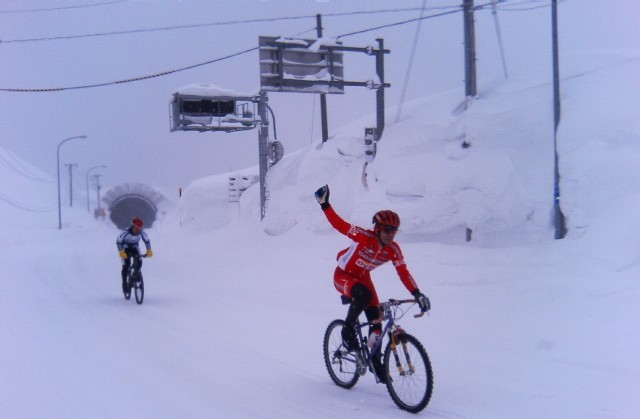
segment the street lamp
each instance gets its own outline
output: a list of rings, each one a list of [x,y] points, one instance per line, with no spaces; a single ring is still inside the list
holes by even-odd
[[[90,208],[89,191],[89,175],[92,170],[100,168],[106,168],[106,165],[98,165],[100,166],[95,166],[89,169],[86,173],[86,187],[87,207],[87,211],[90,212]]]
[[[96,179],[96,183],[97,187],[96,186],[97,194],[97,207],[98,215],[101,211],[100,202],[100,189],[101,189],[99,180],[101,175],[100,174],[96,174],[92,176]]]
[[[65,139],[60,142],[57,148],[57,181],[58,203],[58,209],[59,231],[61,228],[61,204],[60,181],[60,148],[62,144],[70,140],[78,138],[82,139],[86,139],[87,137],[85,134],[80,136],[76,136],[70,137]]]

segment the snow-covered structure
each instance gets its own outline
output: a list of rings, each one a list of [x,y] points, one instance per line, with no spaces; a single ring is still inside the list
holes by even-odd
[[[203,83],[186,85],[173,93],[170,105],[171,119],[171,131],[221,131],[230,132],[255,129],[260,121],[256,109],[259,91],[242,93],[219,87],[213,84]]]
[[[119,228],[123,229],[127,227],[131,224],[131,219],[135,216],[141,217],[145,222],[145,227],[151,227],[156,220],[165,212],[162,208],[169,202],[164,195],[155,189],[147,185],[140,183],[124,183],[108,190],[102,200],[107,206],[111,221]]]

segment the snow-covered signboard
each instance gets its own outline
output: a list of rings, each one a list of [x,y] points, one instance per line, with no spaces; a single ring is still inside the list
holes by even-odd
[[[255,104],[258,99],[258,92],[241,93],[228,89],[224,89],[212,84],[190,84],[173,93],[171,103],[171,131],[221,131],[230,132],[255,128],[259,121],[256,114]]]
[[[297,39],[278,37],[259,36],[260,69],[261,87],[264,91],[284,92],[344,94],[344,76],[343,53],[333,48],[338,46],[334,40],[316,39]]]

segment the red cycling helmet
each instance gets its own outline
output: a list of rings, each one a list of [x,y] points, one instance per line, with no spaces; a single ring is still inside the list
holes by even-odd
[[[134,217],[132,220],[132,225],[137,227],[139,228],[143,228],[144,224],[143,220],[142,219],[138,217]]]
[[[397,230],[400,225],[400,219],[398,215],[394,212],[389,210],[380,210],[373,216],[372,221],[374,223],[376,232],[382,225],[387,226],[393,228]]]

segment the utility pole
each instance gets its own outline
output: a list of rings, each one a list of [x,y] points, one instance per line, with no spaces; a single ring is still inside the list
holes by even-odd
[[[61,141],[58,145],[56,153],[56,159],[57,181],[58,208],[58,229],[61,230],[62,224],[61,204],[60,171],[60,148],[64,143],[73,139],[86,139],[87,137],[85,134],[80,136],[76,136],[67,138]]]
[[[68,163],[70,164],[65,164],[69,169],[70,190],[70,207],[74,206],[73,205],[73,182],[72,171],[73,167],[77,167],[77,164],[73,163]]]
[[[328,128],[327,105],[326,96],[325,92],[320,94],[321,115],[322,137],[322,143],[326,142],[328,139]],[[322,23],[321,14],[316,14],[317,27],[317,35],[318,39],[322,38],[323,34],[322,29]]]
[[[376,39],[379,47],[376,57],[376,73],[380,81],[380,85],[376,91],[376,106],[377,110],[376,114],[377,126],[376,130],[377,132],[377,141],[381,139],[385,124],[385,99],[384,90],[385,86],[384,65],[384,41],[381,37]]]
[[[557,130],[560,122],[561,110],[559,89],[560,89],[558,40],[557,11],[557,0],[552,0],[552,45],[553,63],[554,119],[554,199],[553,219],[555,234],[555,239],[561,239],[565,237],[567,230],[565,217],[560,206],[560,183],[559,167],[557,147]]]
[[[101,168],[106,168],[106,165],[98,165],[100,166],[95,166],[89,169],[86,173],[86,190],[87,208],[87,212],[90,212],[90,208],[89,189],[89,175],[93,170]]]
[[[258,109],[261,124],[258,132],[259,146],[259,166],[260,188],[261,216],[261,220],[264,219],[266,212],[267,191],[266,184],[266,178],[268,170],[268,160],[269,156],[268,149],[268,120],[267,107],[268,98],[266,90],[260,90],[259,94]]]
[[[464,19],[465,61],[465,95],[468,97],[475,97],[477,94],[476,71],[475,35],[474,22],[474,11],[473,0],[464,0]]]

